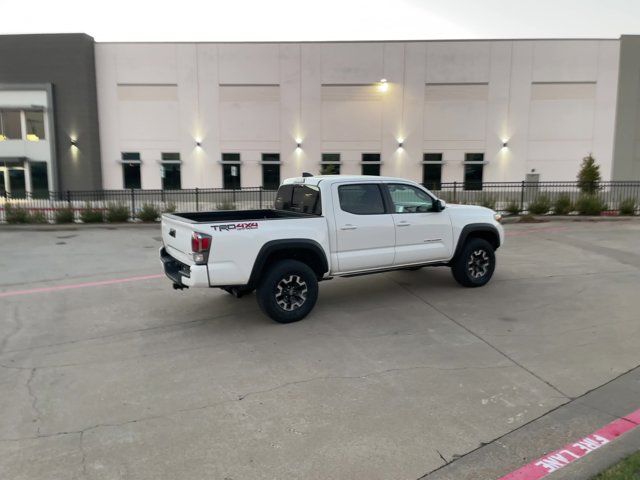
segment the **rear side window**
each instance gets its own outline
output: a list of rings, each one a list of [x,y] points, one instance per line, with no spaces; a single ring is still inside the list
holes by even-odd
[[[383,199],[379,186],[376,184],[356,184],[352,185],[344,185],[338,187],[338,192],[340,207],[343,211],[359,215],[384,214],[385,210]]]
[[[321,202],[321,196],[318,187],[308,185],[290,184],[280,186],[277,192],[275,203],[275,209],[316,215],[322,215]]]

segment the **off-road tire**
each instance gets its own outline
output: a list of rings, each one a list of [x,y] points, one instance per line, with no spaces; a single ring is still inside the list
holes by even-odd
[[[256,291],[256,295],[259,307],[267,316],[280,323],[290,323],[300,321],[310,313],[318,299],[318,281],[315,273],[307,264],[294,260],[282,260],[272,265],[261,279]]]
[[[486,240],[479,238],[472,238],[467,240],[460,251],[451,264],[451,269],[453,276],[458,283],[465,287],[479,287],[484,285],[489,282],[495,270],[496,262],[495,254],[493,246]]]

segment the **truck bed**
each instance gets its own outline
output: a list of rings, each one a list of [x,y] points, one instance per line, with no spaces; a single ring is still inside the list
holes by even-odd
[[[230,210],[222,211],[190,212],[166,214],[166,216],[175,218],[181,221],[189,223],[204,223],[265,220],[278,219],[309,218],[317,218],[317,215],[280,210],[270,209],[258,209],[256,210]]]

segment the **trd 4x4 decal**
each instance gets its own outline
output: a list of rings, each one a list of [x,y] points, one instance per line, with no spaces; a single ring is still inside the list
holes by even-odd
[[[218,225],[214,225],[210,226],[215,230],[220,231],[243,230],[258,229],[258,222],[246,222],[244,223],[226,224]]]

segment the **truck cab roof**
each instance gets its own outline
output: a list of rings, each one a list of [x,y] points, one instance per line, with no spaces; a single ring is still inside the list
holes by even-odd
[[[303,184],[316,186],[323,182],[333,183],[354,182],[394,182],[415,184],[416,183],[402,178],[383,176],[359,175],[316,175],[318,176],[296,177],[288,178],[283,181],[283,184]]]

